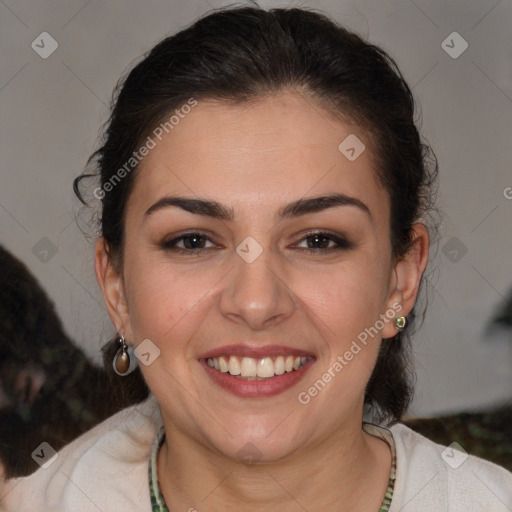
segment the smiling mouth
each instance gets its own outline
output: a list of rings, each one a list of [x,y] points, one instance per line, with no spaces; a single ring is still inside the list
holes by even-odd
[[[298,370],[308,363],[313,358],[308,356],[281,355],[274,357],[264,357],[258,358],[232,356],[226,356],[214,357],[205,359],[207,365],[220,373],[225,373],[243,380],[266,380],[281,375],[294,372]]]

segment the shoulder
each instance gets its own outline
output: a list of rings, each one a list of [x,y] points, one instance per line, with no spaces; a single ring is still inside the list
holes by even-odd
[[[405,512],[413,511],[448,510],[452,512],[467,512],[489,510],[496,512],[512,510],[512,473],[493,463],[468,454],[458,445],[442,446],[417,433],[405,425],[399,423],[387,428],[392,434],[395,445],[397,465],[395,487],[390,512],[400,511]]]
[[[53,512],[69,510],[94,511],[100,510],[107,512],[115,510],[138,511],[151,510],[148,479],[148,465],[152,441],[162,423],[159,407],[154,397],[150,396],[146,401],[123,410],[101,423],[66,446],[52,458],[51,447],[42,447],[41,455],[42,467],[30,476],[8,480],[0,490],[0,511],[23,510],[27,512]]]

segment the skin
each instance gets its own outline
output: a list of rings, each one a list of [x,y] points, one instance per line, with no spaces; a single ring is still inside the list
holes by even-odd
[[[151,365],[140,367],[160,405],[167,438],[158,455],[158,479],[169,509],[272,511],[379,510],[388,482],[391,462],[390,448],[384,441],[361,431],[364,391],[376,361],[381,338],[393,337],[398,332],[391,321],[305,406],[297,401],[298,392],[305,391],[343,355],[361,332],[398,303],[404,316],[412,310],[428,255],[428,233],[421,223],[413,226],[414,245],[401,261],[393,261],[390,242],[390,199],[376,177],[369,136],[359,128],[334,118],[311,100],[293,92],[285,92],[237,107],[214,101],[201,101],[142,161],[126,211],[123,267],[117,271],[111,264],[103,239],[96,244],[96,272],[113,324],[135,346],[149,338],[161,352]],[[263,398],[239,398],[214,385],[198,362],[198,355],[222,345],[239,343],[258,345],[278,344],[314,352],[316,360],[301,382],[278,396]],[[328,195],[336,192],[356,198],[367,206],[369,213],[354,205],[339,206],[276,221],[277,210],[292,202],[307,197]],[[214,200],[233,210],[232,222],[194,214],[172,206],[144,213],[166,194]],[[161,248],[160,243],[196,229],[207,235],[203,252],[182,254]],[[350,133],[365,141],[366,150],[352,163],[337,148]],[[347,238],[354,246],[328,252],[322,242],[335,247],[334,241],[304,237],[312,230],[329,231]],[[237,254],[236,247],[250,235],[264,251],[250,264]],[[250,442],[260,451],[257,463],[245,465],[240,460],[240,451]]]

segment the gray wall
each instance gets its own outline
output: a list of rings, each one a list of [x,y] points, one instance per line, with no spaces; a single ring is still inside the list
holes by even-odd
[[[397,60],[421,105],[423,133],[436,150],[441,170],[439,205],[445,217],[429,280],[430,304],[425,322],[415,341],[418,378],[416,399],[411,412],[418,415],[482,406],[512,398],[512,334],[506,330],[487,332],[485,325],[512,285],[512,197],[511,145],[512,97],[512,3],[508,0],[465,0],[439,1],[414,0],[311,1],[299,2],[260,2],[261,7],[301,5],[319,8],[385,48]],[[93,271],[93,246],[78,229],[74,218],[79,209],[71,191],[71,180],[83,170],[87,158],[97,146],[100,125],[106,120],[111,92],[116,81],[142,54],[161,38],[180,29],[210,9],[230,2],[195,0],[186,1],[88,0],[59,1],[7,0],[0,4],[1,73],[0,77],[1,151],[0,180],[0,242],[29,265],[55,302],[68,333],[98,362],[99,348],[113,333]],[[455,30],[469,45],[465,52],[453,59],[442,47],[442,42]],[[52,42],[40,33],[47,32],[58,42],[57,50],[44,60],[31,46],[33,40],[39,53],[49,52]],[[462,40],[447,38],[448,51],[460,53]]]

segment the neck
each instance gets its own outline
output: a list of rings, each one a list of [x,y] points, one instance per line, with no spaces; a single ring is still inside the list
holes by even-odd
[[[303,509],[309,512],[359,510],[378,511],[386,491],[391,464],[391,452],[386,442],[363,432],[360,422],[335,432],[327,439],[316,445],[305,447],[280,462],[260,464],[243,464],[207,448],[171,426],[166,426],[166,439],[158,455],[158,475],[161,489],[170,512],[180,510],[237,511],[241,509],[248,512],[295,511]]]

